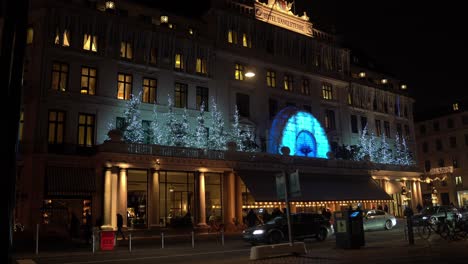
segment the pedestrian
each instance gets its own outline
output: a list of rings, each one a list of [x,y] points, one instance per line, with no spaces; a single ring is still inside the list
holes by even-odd
[[[258,218],[256,214],[253,210],[254,209],[250,209],[248,213],[246,219],[247,217],[247,221],[248,227],[254,227],[256,225]]]
[[[86,244],[90,244],[91,243],[92,235],[92,219],[91,215],[88,208],[87,210],[86,208],[85,215],[85,221],[84,230],[85,240]]]
[[[388,213],[389,211],[388,205],[386,203],[384,206],[384,211]]]
[[[121,235],[123,240],[125,240],[125,235],[122,229],[123,227],[123,219],[122,215],[118,213],[117,216],[117,227],[116,236]]]
[[[419,214],[422,210],[422,207],[420,203],[418,203],[416,207],[416,208]]]

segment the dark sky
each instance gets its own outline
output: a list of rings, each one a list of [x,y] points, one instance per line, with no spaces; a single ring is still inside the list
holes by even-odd
[[[430,108],[435,108],[443,106],[449,107],[456,100],[467,103],[468,99],[467,70],[468,57],[467,52],[468,44],[466,38],[468,14],[462,6],[464,1],[422,1],[400,0],[380,0],[376,1],[362,0],[358,1],[342,0],[295,0],[295,10],[298,15],[306,11],[315,27],[326,32],[339,34],[345,46],[369,57],[379,69],[407,83],[410,94],[416,101],[416,112],[423,112]],[[209,5],[209,0],[189,1],[173,0],[164,2],[156,1],[168,9],[174,9],[187,13],[201,10]],[[183,5],[187,7],[182,10]]]

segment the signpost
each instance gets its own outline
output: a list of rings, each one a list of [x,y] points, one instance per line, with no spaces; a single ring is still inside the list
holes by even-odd
[[[290,210],[289,197],[297,197],[301,195],[299,177],[298,169],[296,171],[292,173],[284,172],[279,173],[275,175],[276,183],[277,195],[279,199],[284,199],[286,206],[286,212],[288,227],[288,231],[289,243],[291,247],[293,243],[290,215]]]

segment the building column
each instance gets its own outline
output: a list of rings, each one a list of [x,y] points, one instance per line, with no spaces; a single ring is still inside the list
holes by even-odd
[[[151,201],[151,207],[147,209],[152,213],[147,215],[151,217],[151,219],[148,219],[149,223],[149,225],[154,226],[160,226],[160,199],[159,195],[160,191],[159,186],[159,171],[154,170],[151,174],[151,183],[149,192],[150,196],[149,200]]]
[[[206,225],[206,209],[205,190],[205,177],[204,172],[200,172],[199,175],[198,187],[199,201],[198,207],[199,209],[199,214],[198,225]]]
[[[127,174],[127,169],[123,168],[120,168],[120,171],[118,181],[118,188],[117,192],[118,202],[117,213],[121,214],[123,218],[123,227],[127,226]]]
[[[111,180],[111,185],[110,183],[111,189],[111,201],[110,224],[112,228],[116,227],[117,223],[116,215],[118,211],[117,209],[118,203],[118,171],[112,171]]]
[[[243,205],[242,188],[242,184],[240,176],[236,175],[234,175],[235,179],[235,216],[242,224],[243,220]]]
[[[111,212],[112,204],[111,205],[112,197],[112,188],[111,183],[112,175],[112,171],[110,167],[106,167],[105,169],[104,182],[104,194],[103,201],[104,199],[103,220],[103,226],[106,227],[111,227],[112,225],[111,219],[112,219],[111,215],[112,211]]]
[[[224,172],[223,177],[223,205],[223,222],[228,229],[233,223],[233,220],[236,216],[236,210],[235,176],[233,172]],[[240,221],[242,220],[237,219]]]

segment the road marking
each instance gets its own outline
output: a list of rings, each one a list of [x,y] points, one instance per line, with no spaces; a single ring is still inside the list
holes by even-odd
[[[105,260],[88,261],[82,262],[67,262],[62,264],[74,264],[95,263],[105,263],[114,262],[129,261],[142,260],[155,259],[159,259],[177,257],[197,256],[213,254],[228,253],[232,253],[246,251],[250,252],[250,249],[240,249],[242,250],[221,251],[205,252],[201,253],[189,254],[167,255],[163,256],[141,257],[123,258],[121,259]]]

